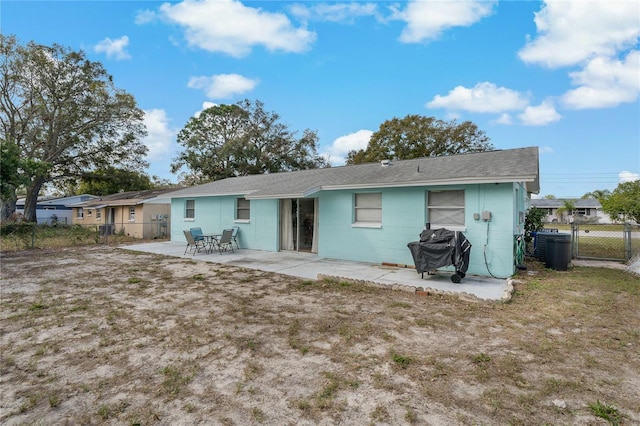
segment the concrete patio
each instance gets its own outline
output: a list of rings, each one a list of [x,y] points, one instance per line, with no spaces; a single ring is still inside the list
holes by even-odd
[[[465,298],[492,301],[507,300],[510,296],[512,287],[509,280],[468,275],[457,285],[450,280],[451,273],[444,271],[435,275],[425,275],[424,279],[412,268],[404,268],[367,263],[320,258],[316,254],[293,252],[273,252],[242,249],[221,254],[216,251],[210,253],[184,254],[186,243],[176,242],[151,242],[147,243],[121,246],[122,249],[191,259],[198,261],[227,264],[240,267],[278,273],[313,280],[324,277],[360,281],[385,285],[409,291],[421,290],[433,293],[449,293]]]

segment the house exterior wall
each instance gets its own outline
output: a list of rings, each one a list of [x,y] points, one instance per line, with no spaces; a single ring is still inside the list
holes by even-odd
[[[143,222],[143,238],[150,239],[158,237],[162,238],[170,236],[170,214],[171,206],[168,204],[145,204],[141,205],[142,209],[142,215],[138,215],[136,211],[136,222],[141,221]]]
[[[114,206],[104,207],[100,209],[100,217],[98,217],[96,208],[92,207],[86,207],[82,209],[84,213],[82,218],[78,217],[78,208],[74,206],[71,223],[83,226],[100,226],[108,223],[108,209],[114,209],[114,218],[115,232],[120,233],[137,238],[151,239],[155,237],[161,237],[170,235],[170,221],[166,219],[160,221],[156,218],[159,214],[168,219],[171,205],[167,203],[165,204],[142,204],[127,206]],[[135,220],[130,220],[130,208],[135,207]],[[163,222],[166,222],[166,226],[162,226]],[[152,219],[155,214],[156,219]]]
[[[81,209],[75,206],[72,210],[71,220],[70,223],[74,225],[86,226],[97,225],[101,224],[101,220],[96,220],[96,210],[91,208],[91,215],[88,214],[89,209],[82,208],[83,213],[83,217],[78,217],[78,211]],[[102,220],[104,220],[104,216]]]
[[[171,206],[171,216],[172,220],[171,241],[185,241],[183,231],[188,230],[192,227],[201,227],[204,233],[221,233],[225,229],[235,226],[239,226],[238,242],[241,248],[247,248],[259,250],[274,251],[279,251],[279,215],[278,200],[273,199],[265,200],[250,200],[250,221],[235,220],[236,202],[238,196],[221,196],[219,197],[173,198]],[[195,200],[195,218],[189,218],[185,217],[187,200]]]
[[[68,208],[64,206],[48,206],[44,208],[36,207],[36,220],[38,224],[52,224],[56,222],[63,224],[72,224],[72,209]],[[16,210],[17,213],[24,214],[24,209]]]
[[[604,213],[601,208],[576,208],[576,211],[583,210],[585,214],[577,214],[569,215],[565,212],[562,216],[557,213],[558,208],[542,208],[549,212],[545,220],[546,223],[562,223],[583,222],[595,224],[610,224],[615,223],[608,214]]]
[[[366,190],[346,190],[324,191],[314,195],[318,200],[318,253],[319,257],[378,263],[384,262],[413,265],[413,259],[407,246],[409,242],[419,240],[419,236],[429,219],[427,205],[427,191],[432,190],[464,190],[465,208],[465,226],[460,229],[472,244],[468,273],[487,276],[506,277],[514,274],[514,235],[522,234],[524,229],[524,213],[528,196],[522,184],[503,183],[499,184],[395,188]],[[185,242],[183,231],[193,227],[201,227],[205,233],[218,232],[235,225],[240,227],[240,247],[245,248],[272,251],[279,251],[279,200],[251,200],[250,220],[242,222],[234,221],[236,197],[228,196],[212,197],[195,197],[195,218],[185,218],[186,198],[173,198],[171,211],[172,223],[171,240]],[[382,194],[382,225],[367,227],[354,225],[354,203],[355,193],[374,192]],[[484,211],[491,211],[491,218],[488,222],[474,218],[474,213],[480,214]]]
[[[71,207],[67,207],[67,205],[85,201],[91,198],[97,198],[89,195],[80,195],[76,196],[66,197],[50,200],[38,201],[36,205],[36,220],[38,224],[54,224],[56,221],[61,224],[73,224],[73,219],[74,211]],[[20,214],[24,214],[24,199],[20,199],[16,204],[16,213]]]
[[[353,227],[353,194],[367,191],[329,191],[319,195],[319,240],[318,255],[322,257],[378,263],[384,262],[413,265],[413,259],[407,247],[408,242],[417,241],[426,223],[430,222],[427,211],[427,191],[464,189],[465,193],[465,227],[460,229],[472,244],[468,273],[480,275],[509,276],[514,273],[514,236],[523,232],[524,223],[519,223],[520,211],[524,212],[526,192],[520,184],[479,185],[403,188],[396,188],[368,192],[382,192],[382,228]],[[474,214],[489,210],[493,216],[489,222],[474,219]],[[516,192],[520,199],[514,199]],[[484,256],[486,243],[486,261]]]

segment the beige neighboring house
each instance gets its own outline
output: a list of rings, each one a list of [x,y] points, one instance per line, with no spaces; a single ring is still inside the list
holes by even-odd
[[[107,234],[120,233],[136,238],[147,239],[168,237],[170,233],[170,215],[171,207],[169,202],[157,198],[163,195],[176,190],[176,188],[161,190],[150,190],[123,192],[101,197],[87,201],[68,205],[73,208],[72,219],[72,224],[87,226],[99,226],[100,231]]]
[[[547,214],[546,222],[551,223],[569,223],[574,222],[598,224],[609,224],[614,223],[610,216],[602,211],[602,207],[599,201],[593,198],[574,198],[570,199],[531,199],[530,206],[545,210]],[[575,207],[574,210],[565,212],[559,215],[557,210],[563,207],[565,201],[571,201]]]

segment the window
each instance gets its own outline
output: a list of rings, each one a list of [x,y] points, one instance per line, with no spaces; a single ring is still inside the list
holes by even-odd
[[[87,216],[90,217],[92,216],[93,212],[93,210],[92,209],[88,209],[87,212]]]
[[[382,193],[361,193],[359,194],[355,194],[355,212],[354,217],[356,223],[373,224],[382,224]]]
[[[463,190],[449,190],[447,191],[429,191],[427,198],[428,220],[432,228],[448,227],[455,226],[461,227],[465,225],[465,203]]]
[[[80,207],[81,208],[77,208],[76,213],[76,218],[79,219],[83,219],[84,217],[84,209]]]
[[[185,207],[185,218],[188,219],[194,219],[195,217],[195,200],[186,200]]]
[[[129,210],[129,221],[135,221],[135,217],[136,211],[135,207],[130,207]]]
[[[101,218],[101,209],[96,209],[96,220],[102,219]]]
[[[579,216],[590,216],[590,208],[577,208],[573,213]]]
[[[250,200],[243,198],[238,198],[236,208],[236,220],[250,220]]]

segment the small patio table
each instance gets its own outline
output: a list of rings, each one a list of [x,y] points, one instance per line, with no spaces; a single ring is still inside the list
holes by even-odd
[[[219,239],[222,235],[218,233],[207,233],[202,235],[205,241],[205,246],[209,248],[208,249],[207,253],[213,252],[213,250],[214,246],[218,244]]]

